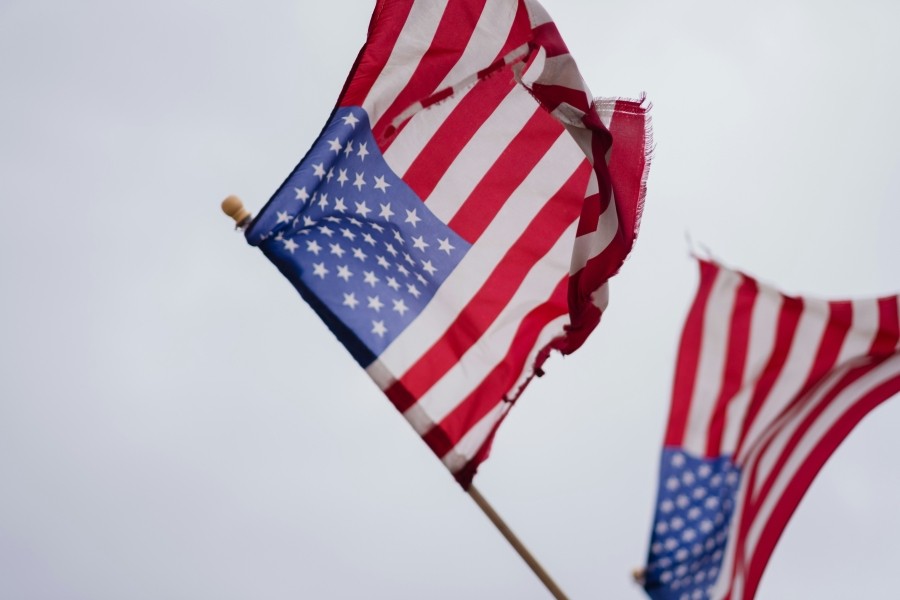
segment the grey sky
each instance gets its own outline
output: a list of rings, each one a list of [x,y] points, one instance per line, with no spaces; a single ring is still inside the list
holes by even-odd
[[[0,5],[0,193],[6,224],[0,254],[0,598],[34,599],[547,598],[539,582],[278,272],[230,228],[217,203],[231,192],[258,210],[317,137],[364,38],[372,0],[323,2],[161,0],[150,2],[4,0]],[[686,231],[724,261],[792,292],[845,297],[900,291],[900,167],[897,63],[899,6],[896,2],[766,1],[740,5],[705,0],[608,3],[544,0],[596,95],[650,95],[657,146],[641,235],[630,259],[612,284],[610,309],[592,339],[571,358],[554,357],[509,416],[475,482],[572,598],[642,599],[628,575],[646,553],[677,336],[697,278],[684,241]],[[897,587],[900,402],[895,398],[869,416],[827,465],[801,506],[772,558],[758,598],[887,598]]]

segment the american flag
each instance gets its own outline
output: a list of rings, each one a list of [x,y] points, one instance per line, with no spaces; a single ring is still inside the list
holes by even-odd
[[[464,487],[469,485],[479,463],[486,459],[493,435],[516,398],[553,349],[568,353],[578,348],[597,324],[607,302],[607,280],[618,270],[635,241],[644,194],[650,142],[647,109],[640,100],[593,100],[552,21],[540,5],[530,0],[378,0],[366,40],[333,113],[317,141],[246,231],[248,242],[259,246],[287,277]]]
[[[836,448],[866,414],[900,390],[900,301],[898,296],[852,301],[833,301],[788,296],[741,273],[701,259],[699,290],[684,327],[674,380],[672,406],[661,459],[659,493],[645,577],[646,592],[656,600],[752,599],[777,541],[813,479]]]

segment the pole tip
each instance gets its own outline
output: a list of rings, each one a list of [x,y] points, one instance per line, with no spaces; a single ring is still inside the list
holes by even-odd
[[[230,195],[221,202],[221,206],[223,212],[234,220],[237,226],[241,226],[250,219],[250,213],[244,206],[240,198],[234,195]]]

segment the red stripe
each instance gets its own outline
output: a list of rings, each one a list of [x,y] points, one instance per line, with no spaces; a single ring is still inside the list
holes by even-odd
[[[504,398],[507,392],[519,378],[525,367],[525,363],[543,328],[551,321],[567,312],[566,293],[566,278],[562,278],[559,282],[547,302],[536,307],[522,320],[507,353],[475,390],[461,402],[438,424],[426,433],[423,438],[436,455],[443,457],[452,450],[467,432],[500,403]]]
[[[565,134],[564,127],[538,107],[522,129],[506,147],[449,222],[448,226],[464,239],[473,244],[477,241],[505,203],[547,153],[560,136]],[[569,206],[575,205],[578,210],[587,184],[587,170],[579,167],[578,172],[584,172],[581,188],[572,190],[566,201]],[[493,157],[484,157],[487,161]],[[573,203],[573,196],[578,199]]]
[[[645,189],[644,175],[647,167],[647,119],[646,110],[640,106],[640,102],[618,101],[610,122],[609,133],[603,136],[604,130],[596,135],[595,153],[605,153],[609,148],[609,172],[608,176],[614,194],[620,229],[625,237],[628,250],[632,247],[637,236]]]
[[[445,8],[433,38],[409,80],[390,105],[373,125],[372,130],[375,138],[384,152],[388,146],[389,140],[382,141],[386,129],[404,110],[416,102],[433,94],[458,61],[473,35],[478,19],[484,8],[487,0],[469,0],[465,2],[450,1]]]
[[[897,349],[900,338],[900,323],[898,323],[898,300],[900,300],[900,296],[883,298],[878,299],[879,323],[879,329],[870,349],[868,354],[872,356],[880,356],[892,353]]]
[[[505,69],[494,76],[479,81],[445,120],[402,176],[404,180],[422,200],[426,201],[441,178],[462,150],[478,130],[493,113],[501,102],[517,85],[511,77],[507,77],[510,73],[510,69]]]
[[[749,343],[752,314],[758,294],[758,286],[752,278],[742,276],[742,282],[736,291],[730,322],[727,353],[721,378],[722,384],[710,421],[707,439],[706,455],[710,457],[718,456],[721,452],[724,428],[729,404],[742,387]]]
[[[756,419],[772,388],[780,375],[788,357],[804,306],[803,298],[783,296],[783,300],[778,319],[775,338],[775,344],[771,354],[755,386],[751,399],[744,417],[744,421],[734,454],[734,456],[739,456],[746,441],[746,436]]]
[[[853,310],[852,303],[848,301],[834,301],[828,303],[829,315],[827,323],[822,335],[812,367],[806,381],[800,389],[797,398],[801,397],[820,381],[824,375],[834,368],[838,358],[845,339],[853,323]]]
[[[583,267],[570,277],[569,298],[571,321],[564,343],[558,349],[564,354],[568,354],[580,347],[599,322],[601,312],[594,304],[593,297],[595,293],[616,271],[628,253],[628,249],[614,239],[597,255],[588,260]]]
[[[536,262],[548,252],[576,217],[577,209],[571,201],[573,191],[584,185],[588,170],[580,167],[539,212],[491,273],[469,303],[460,313],[440,339],[420,357],[407,372],[385,391],[400,412],[406,410],[454,366],[461,356],[477,342],[505,307]]]
[[[338,106],[361,106],[384,67],[395,45],[415,0],[378,0],[370,21],[367,39],[358,55],[350,75],[345,83],[338,101]]]
[[[697,375],[703,331],[704,316],[714,282],[719,272],[719,267],[711,262],[699,260],[700,279],[699,288],[683,329],[676,365],[669,421],[664,441],[665,446],[680,446],[683,442]]]
[[[783,530],[816,476],[831,455],[862,419],[883,401],[900,392],[900,372],[870,390],[844,412],[815,446],[801,466],[793,475],[787,487],[767,520],[748,569],[745,598],[752,599],[770,557]]]
[[[592,108],[592,100],[584,89],[576,89],[558,85],[551,85],[539,83],[534,83],[531,87],[531,91],[547,110],[551,112],[557,109],[561,104],[566,103],[585,113],[589,112]]]
[[[548,57],[552,57],[570,53],[567,48],[554,22],[547,22],[532,29],[534,40],[537,44],[545,49]]]

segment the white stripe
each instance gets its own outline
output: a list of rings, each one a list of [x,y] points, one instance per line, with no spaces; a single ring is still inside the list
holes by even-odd
[[[452,473],[458,472],[472,459],[481,447],[494,426],[502,419],[512,405],[507,402],[500,401],[495,407],[464,435],[454,448],[449,451],[441,460]]]
[[[532,28],[535,28],[546,23],[552,22],[552,19],[545,9],[535,0],[526,0],[525,4],[528,11]]]
[[[373,126],[393,103],[409,81],[431,44],[449,0],[416,0],[411,8],[406,20],[388,59],[362,104],[368,115]]]
[[[538,107],[526,90],[516,85],[492,114],[482,125],[466,145],[443,175],[426,201],[428,208],[445,223],[449,222],[498,158],[508,147],[512,141],[521,131]]]
[[[610,203],[604,213],[600,215],[596,230],[577,237],[574,244],[570,269],[570,274],[573,274],[584,267],[589,260],[598,256],[606,249],[614,238],[618,230],[618,220],[616,208],[614,203]]]
[[[798,325],[794,334],[787,358],[768,395],[763,400],[754,422],[743,439],[739,442],[742,448],[736,462],[744,465],[749,449],[755,444],[794,396],[799,392],[809,375],[827,322],[828,314],[827,303],[822,300],[805,298]],[[777,321],[772,325],[777,328]]]
[[[854,357],[867,354],[879,328],[879,312],[876,300],[867,299],[863,300],[856,300],[851,303],[852,309],[852,326],[842,345],[838,358],[837,364],[842,364]]]
[[[510,390],[514,394],[534,375],[533,368],[536,359],[539,352],[543,350],[548,344],[556,338],[565,333],[565,327],[569,322],[569,315],[565,314],[547,323],[538,337],[536,343],[527,358],[524,364],[524,368],[515,384]]]
[[[559,239],[551,250],[531,269],[519,288],[495,320],[475,344],[466,351],[446,374],[419,399],[416,411],[407,416],[411,421],[426,418],[424,422],[412,423],[420,435],[433,423],[439,423],[464,399],[475,390],[507,354],[523,318],[537,306],[545,302],[564,269],[576,227],[574,222]]]
[[[380,360],[390,372],[399,375],[406,372],[444,332],[483,284],[487,277],[552,195],[562,187],[578,166],[572,167],[572,152],[579,153],[570,140],[560,138],[515,191],[487,227],[482,237],[485,241],[474,245],[422,312],[405,331],[398,336],[380,356]],[[565,265],[560,273],[565,273]],[[556,285],[555,279],[550,285]]]
[[[750,334],[741,389],[730,402],[728,407],[721,451],[725,454],[730,454],[735,451],[740,433],[744,425],[747,410],[754,388],[753,383],[758,380],[772,353],[775,341],[777,321],[783,298],[781,294],[769,287],[759,286],[758,293],[751,319]]]
[[[722,384],[722,376],[727,353],[731,319],[737,289],[743,278],[732,270],[720,269],[716,277],[704,313],[701,345],[694,390],[692,394],[684,438],[682,446],[688,452],[701,457],[706,455],[709,425]]]
[[[497,58],[505,43],[512,28],[517,10],[517,3],[506,0],[487,0],[471,38],[459,59],[441,83],[436,89],[438,90],[455,85],[459,81],[490,66],[492,61]]]

